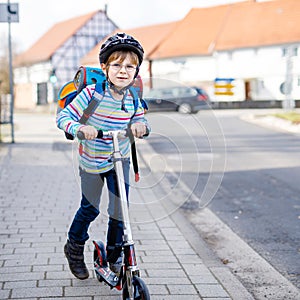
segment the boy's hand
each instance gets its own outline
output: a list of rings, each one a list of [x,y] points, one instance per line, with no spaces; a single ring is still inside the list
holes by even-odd
[[[88,125],[84,126],[83,125],[80,129],[81,132],[83,133],[86,140],[92,140],[96,138],[98,134],[98,132],[95,127]]]
[[[143,137],[146,133],[146,128],[145,124],[141,123],[137,122],[139,123],[133,123],[131,126],[131,130],[133,135],[138,138]]]

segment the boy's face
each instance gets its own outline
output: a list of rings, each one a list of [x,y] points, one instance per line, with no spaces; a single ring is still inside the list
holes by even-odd
[[[127,86],[133,81],[135,73],[136,73],[137,65],[133,64],[131,59],[129,55],[128,54],[122,62],[120,59],[113,60],[107,65],[102,64],[101,66],[104,72],[108,71],[108,76],[110,80],[115,86],[116,88],[121,89]]]

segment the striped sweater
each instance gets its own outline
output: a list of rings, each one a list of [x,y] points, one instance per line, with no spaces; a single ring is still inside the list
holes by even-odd
[[[112,96],[107,86],[103,95],[95,93],[95,96],[101,100],[93,115],[90,116],[86,124],[94,126],[98,130],[105,130],[103,131],[126,129],[133,115],[132,123],[141,122],[145,124],[150,131],[149,125],[144,117],[144,110],[140,102],[137,110],[134,116],[134,106],[132,97],[128,91],[127,92],[124,103],[127,111],[121,108],[121,100],[115,100]],[[103,173],[113,168],[113,164],[109,160],[113,151],[112,137],[104,137],[100,139],[79,141],[79,166],[88,173]],[[58,114],[56,121],[58,128],[75,136],[82,126],[79,122],[84,110],[88,105],[95,90],[95,85],[90,85],[75,97],[73,101]],[[130,153],[130,143],[128,138],[119,140],[121,153],[123,157],[129,157]]]

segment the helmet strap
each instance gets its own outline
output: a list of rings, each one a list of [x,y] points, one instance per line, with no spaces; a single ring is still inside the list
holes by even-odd
[[[108,79],[107,81],[108,83],[109,88],[113,90],[115,92],[120,95],[122,95],[121,106],[121,110],[126,111],[124,112],[128,112],[128,110],[126,108],[125,104],[126,92],[131,85],[130,83],[130,85],[125,87],[121,89],[117,89],[113,83]]]
[[[110,89],[112,90],[116,93],[120,95],[124,95],[127,88],[128,87],[125,87],[121,89],[117,89],[113,83],[108,79],[108,84]]]

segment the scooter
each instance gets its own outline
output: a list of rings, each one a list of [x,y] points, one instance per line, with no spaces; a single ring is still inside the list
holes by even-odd
[[[108,136],[112,137],[114,150],[111,159],[114,164],[117,177],[118,188],[121,205],[122,217],[124,234],[123,237],[122,250],[124,254],[120,274],[116,274],[110,270],[108,265],[106,251],[104,243],[101,241],[93,241],[94,247],[94,271],[99,282],[103,282],[110,286],[111,289],[115,288],[118,290],[122,291],[123,300],[150,300],[150,295],[147,287],[144,281],[140,277],[140,271],[138,267],[136,258],[133,238],[130,224],[130,220],[123,173],[122,157],[119,146],[119,138],[129,137],[132,143],[134,139],[131,132],[129,129],[126,130],[104,131],[100,130],[97,137],[100,138],[104,136]],[[78,136],[79,140],[84,138],[83,133],[79,131]]]

